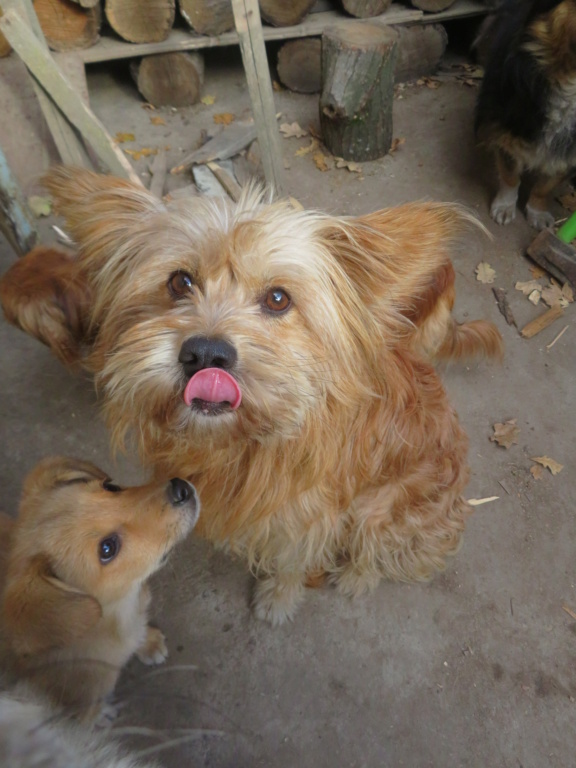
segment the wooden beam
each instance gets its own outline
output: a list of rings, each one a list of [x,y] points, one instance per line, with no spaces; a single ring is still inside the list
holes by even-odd
[[[107,132],[103,125],[85,103],[58,68],[48,51],[46,51],[18,12],[12,9],[0,17],[0,27],[6,38],[32,74],[68,119],[80,132],[98,156],[111,172],[128,179],[134,183],[142,186],[142,182],[125,156]]]
[[[273,92],[261,24],[258,0],[232,0],[232,6],[249,90],[265,176],[267,182],[278,196],[283,194],[283,180],[284,174],[281,143],[277,125]]]
[[[78,134],[54,104],[33,76],[32,79],[33,86],[43,114],[57,149],[63,162],[68,164],[91,168],[92,164]],[[36,15],[33,8],[31,0],[0,0],[0,4],[4,13],[12,9],[22,14],[44,50],[49,51]]]

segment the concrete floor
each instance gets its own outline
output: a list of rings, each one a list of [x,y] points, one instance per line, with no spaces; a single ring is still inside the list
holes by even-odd
[[[490,287],[476,281],[473,268],[484,259],[496,270],[496,285],[506,289],[519,327],[540,313],[513,285],[531,277],[523,252],[533,235],[521,215],[509,228],[498,228],[487,215],[494,182],[489,161],[474,149],[471,121],[476,90],[447,80],[439,88],[409,87],[395,103],[394,134],[406,141],[394,155],[364,166],[363,180],[344,169],[318,172],[310,156],[293,156],[309,139],[282,140],[288,192],[307,205],[349,215],[420,198],[459,201],[474,209],[495,237],[491,242],[475,235],[455,260],[458,276],[458,317],[486,317],[497,323],[506,341],[506,359],[501,367],[484,364],[449,369],[443,377],[471,441],[469,497],[499,496],[498,500],[477,508],[469,523],[463,547],[446,572],[426,585],[382,584],[372,595],[350,602],[329,589],[310,592],[294,623],[275,630],[253,619],[248,608],[252,580],[242,565],[193,537],[180,548],[156,580],[154,616],[167,635],[171,656],[166,666],[153,671],[133,661],[120,681],[116,698],[124,705],[113,727],[138,752],[172,739],[187,739],[156,754],[165,768],[212,766],[219,768],[398,768],[538,768],[574,767],[576,759],[576,623],[562,606],[576,610],[573,417],[576,337],[571,306],[564,320],[527,342],[503,322]],[[15,514],[21,480],[38,459],[51,452],[83,456],[105,466],[120,483],[132,482],[142,476],[134,457],[111,458],[90,380],[67,372],[40,344],[3,323],[0,327],[0,413],[2,428],[0,476],[4,510]],[[153,126],[121,64],[88,70],[92,106],[111,132],[135,132],[134,147],[168,145],[171,165],[196,145],[217,111],[240,114],[250,106],[241,68],[221,50],[209,58],[204,93],[216,96],[215,105],[159,111],[168,125]],[[275,98],[287,121],[317,125],[317,97],[280,92]],[[489,440],[494,422],[517,418],[521,441],[507,451]],[[530,457],[547,455],[566,465],[560,475],[532,479]],[[30,141],[13,161],[24,163],[43,154]],[[2,269],[15,258],[4,242],[0,244]],[[570,328],[549,351],[546,347],[566,323]],[[171,186],[189,183],[188,178],[171,179]],[[148,161],[140,159],[135,166],[144,173]],[[150,729],[137,736],[131,728]]]

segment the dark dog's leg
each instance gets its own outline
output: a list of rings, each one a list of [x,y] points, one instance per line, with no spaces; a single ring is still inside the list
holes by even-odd
[[[499,189],[492,203],[490,211],[491,217],[499,224],[504,225],[509,223],[515,218],[516,212],[516,206],[520,182],[521,168],[517,161],[509,154],[499,149],[497,150],[496,159],[499,182]]]
[[[559,174],[552,176],[539,175],[532,189],[526,208],[526,216],[529,224],[536,229],[540,230],[553,227],[554,223],[554,216],[547,210],[549,193],[562,181],[563,175]]]

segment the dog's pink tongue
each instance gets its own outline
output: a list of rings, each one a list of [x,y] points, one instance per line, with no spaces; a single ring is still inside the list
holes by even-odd
[[[188,407],[194,399],[215,403],[228,402],[232,409],[238,409],[242,398],[241,391],[235,379],[224,370],[217,368],[208,368],[198,371],[189,381],[184,392],[184,401]]]

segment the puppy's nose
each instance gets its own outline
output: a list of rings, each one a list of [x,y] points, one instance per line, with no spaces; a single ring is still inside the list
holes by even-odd
[[[181,347],[178,359],[182,365],[187,377],[191,377],[200,370],[207,368],[220,368],[226,370],[231,369],[237,361],[237,352],[233,345],[223,339],[216,339],[199,336],[195,336],[186,340]]]

